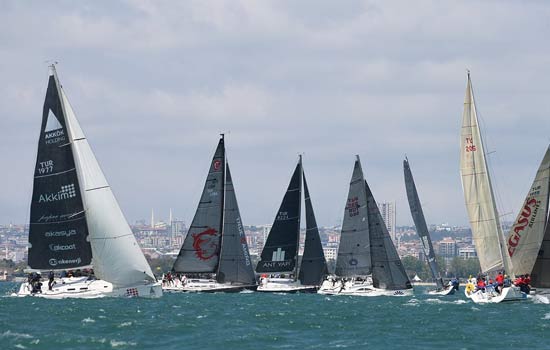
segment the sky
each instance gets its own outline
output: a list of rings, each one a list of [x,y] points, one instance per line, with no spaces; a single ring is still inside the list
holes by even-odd
[[[402,160],[408,156],[428,223],[468,224],[459,172],[459,139],[467,70],[471,70],[473,86],[501,214],[510,221],[515,218],[550,140],[550,2],[540,1],[241,1],[13,1],[0,0],[0,100],[1,160],[0,223],[28,223],[34,165],[48,75],[48,62],[57,61],[58,76],[94,151],[128,221],[149,220],[153,208],[157,219],[167,220],[170,207],[175,218],[191,222],[220,133],[226,133],[226,149],[244,225],[271,224],[300,153],[302,157],[318,225],[341,225],[355,154],[360,155],[365,176],[377,201],[396,201],[397,225],[412,225],[404,186]]]

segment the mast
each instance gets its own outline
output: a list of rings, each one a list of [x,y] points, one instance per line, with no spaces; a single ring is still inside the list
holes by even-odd
[[[225,205],[225,200],[226,184],[227,180],[226,175],[226,170],[227,164],[225,148],[224,139],[224,133],[220,133],[220,143],[224,144],[224,149],[222,163],[222,171],[221,180],[222,178],[221,191],[220,222],[220,241],[219,256],[221,257],[223,251],[224,239],[224,227]],[[220,259],[218,259],[217,265],[215,270],[217,275],[219,273]]]
[[[296,245],[297,249],[296,250],[295,259],[296,263],[294,269],[294,273],[293,273],[295,282],[298,278],[299,268],[298,264],[299,258],[300,239],[300,235],[301,205],[301,195],[300,193],[300,198],[298,204],[299,209],[298,210],[299,219],[298,220],[298,231],[296,239],[297,241]],[[299,166],[300,170],[299,181],[299,187],[300,191],[302,190],[303,186],[302,182],[303,180],[303,173],[302,156],[300,153],[299,158]]]

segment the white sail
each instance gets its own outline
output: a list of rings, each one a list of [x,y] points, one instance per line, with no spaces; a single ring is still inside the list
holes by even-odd
[[[469,73],[465,98],[461,136],[461,162],[460,166],[463,190],[473,238],[480,263],[481,269],[485,273],[503,269],[510,271],[509,258],[506,254],[503,262],[504,238],[499,221],[495,200],[484,152],[484,147],[480,133]]]
[[[145,280],[154,281],[156,280],[119,206],[84,134],[62,88],[60,89],[65,113],[72,142],[74,155],[81,184],[89,231],[89,237],[92,249],[92,262],[95,274],[99,278],[109,282],[118,287],[132,286],[141,283]]]
[[[545,231],[548,208],[550,177],[550,147],[546,152],[544,157],[538,170],[534,181],[531,187],[516,219],[510,231],[506,242],[507,246],[507,253],[511,258],[513,265],[514,275],[519,275],[531,273],[541,246]]]

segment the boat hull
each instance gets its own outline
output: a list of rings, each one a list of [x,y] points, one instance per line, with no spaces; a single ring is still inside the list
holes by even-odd
[[[156,298],[162,296],[162,290],[160,282],[133,286],[116,288],[109,282],[102,280],[90,280],[86,277],[71,277],[67,278],[60,278],[55,280],[51,290],[48,289],[47,283],[43,283],[42,287],[40,292],[33,293],[31,285],[27,282],[22,283],[17,293],[12,294],[12,296],[21,297],[31,296],[49,299],[63,299],[67,298],[92,299],[106,297],[137,297]]]
[[[451,286],[446,286],[448,287],[442,290],[429,290],[428,293],[430,295],[439,295],[443,296],[450,295],[454,295],[456,291],[456,289]]]
[[[239,292],[246,289],[256,289],[255,285],[230,284],[226,283],[218,283],[217,281],[209,279],[191,279],[182,284],[179,280],[163,283],[162,290],[166,293],[193,293],[200,292],[205,293],[228,292]]]
[[[502,293],[499,294],[493,291],[487,291],[485,292],[481,291],[477,291],[470,294],[469,297],[474,303],[498,303],[502,302],[523,301],[527,300],[527,294],[522,292],[519,287],[512,286],[503,288]]]
[[[265,278],[261,279],[256,291],[259,292],[282,293],[313,293],[317,292],[318,286],[308,285],[303,285],[298,281],[293,280],[295,279],[279,278]]]
[[[330,281],[324,281],[317,294],[334,295],[364,296],[412,296],[414,293],[412,288],[408,289],[392,290],[376,288],[372,285],[372,280],[370,279],[364,281],[349,281],[343,284],[340,280],[333,283]]]

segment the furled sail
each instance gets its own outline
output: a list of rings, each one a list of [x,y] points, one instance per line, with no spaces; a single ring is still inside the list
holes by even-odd
[[[433,278],[436,282],[438,288],[443,288],[443,281],[440,273],[432,243],[427,226],[414,180],[409,164],[408,159],[405,159],[403,163],[404,169],[404,174],[407,196],[411,213],[416,229],[421,241],[423,250],[429,265]]]
[[[261,254],[261,259],[258,263],[256,271],[260,273],[267,272],[294,272],[297,265],[297,261],[298,244],[300,229],[302,173],[301,156],[293,174],[287,190],[276,216]]]
[[[94,272],[97,277],[111,283],[117,287],[131,286],[144,281],[152,281],[156,280],[129,226],[105,177],[66,97],[61,88],[64,110],[66,115],[78,172],[80,176],[89,231],[89,238],[92,250]]]
[[[299,276],[298,278],[302,285],[320,285],[324,276],[328,274],[328,269],[321,242],[308,188],[305,176],[303,172],[303,179],[305,199],[306,233],[305,238],[304,251],[300,266]]]
[[[231,175],[228,163],[226,169],[225,204],[224,225],[222,231],[222,246],[218,271],[216,278],[219,283],[239,283],[247,285],[256,285],[255,276],[251,260],[244,230],[239,210]]]
[[[43,113],[34,178],[30,217],[28,263],[31,269],[68,269],[90,265],[92,258],[92,253],[88,237],[88,229],[81,190],[71,146],[70,137],[61,96],[61,89],[53,66],[50,75],[43,109]]]
[[[218,266],[219,256],[221,244],[221,236],[223,217],[225,167],[225,152],[224,139],[221,138],[218,145],[211,163],[206,181],[198,207],[188,232],[178,256],[172,269],[177,272],[188,273],[214,273]]]
[[[550,181],[550,148],[548,148],[537,172],[536,176],[518,215],[511,228],[506,242],[507,246],[507,251],[512,261],[514,272],[516,276],[532,272],[544,236],[547,219]]]
[[[461,135],[461,177],[466,206],[469,217],[474,242],[482,271],[486,273],[504,269],[509,270],[509,259],[502,261],[506,255],[502,254],[504,249],[504,238],[501,230],[492,187],[484,152],[484,147],[478,123],[476,108],[471,85],[470,75],[468,73],[468,79],[465,98]]]
[[[349,191],[345,208],[335,272],[336,275],[342,277],[365,276],[371,274],[372,270],[367,207],[366,192],[365,182],[359,157],[357,155],[350,183]]]
[[[372,271],[373,287],[390,290],[407,289],[412,288],[411,284],[396,250],[372,193],[368,185],[365,180],[368,218],[371,248]]]

